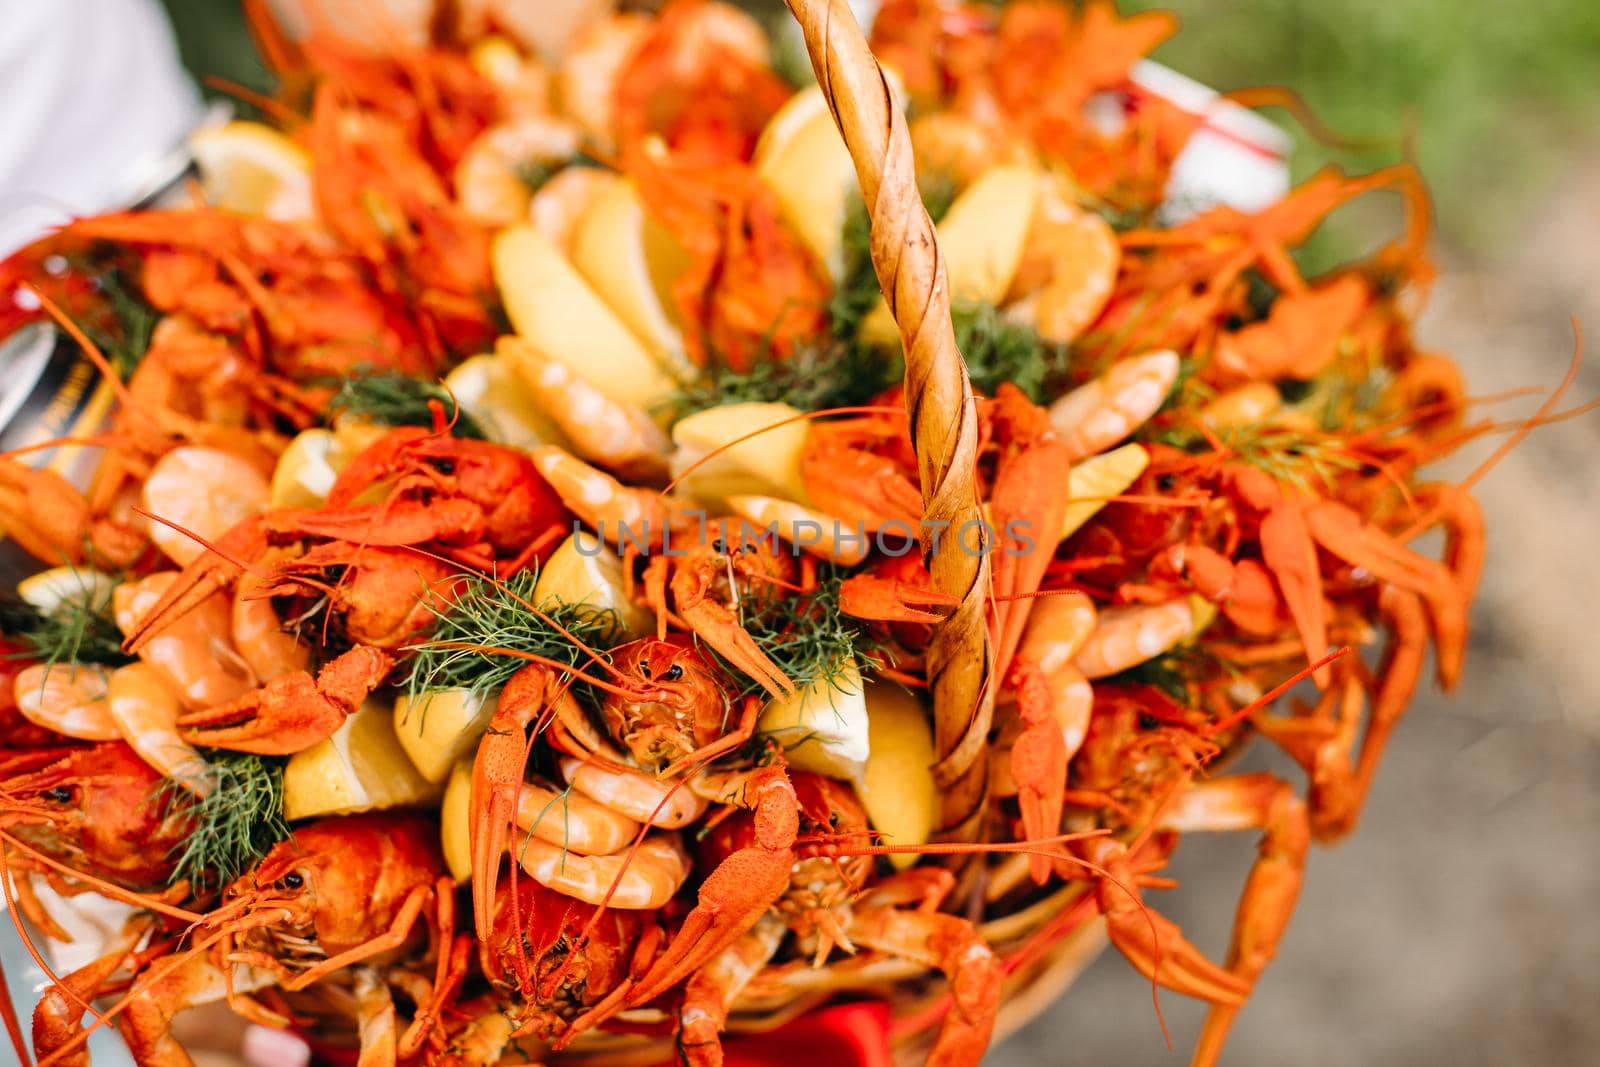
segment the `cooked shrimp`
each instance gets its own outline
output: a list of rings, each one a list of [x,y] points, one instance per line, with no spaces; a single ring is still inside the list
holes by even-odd
[[[500,227],[519,221],[528,213],[533,191],[530,181],[542,168],[563,166],[577,151],[580,143],[578,129],[566,120],[544,115],[531,115],[515,118],[486,129],[473,142],[455,168],[453,180],[460,204],[475,221],[487,226]]]
[[[1283,404],[1277,388],[1269,382],[1257,381],[1241,385],[1220,394],[1210,401],[1201,409],[1200,418],[1208,425],[1217,429],[1260,424],[1273,415]]]
[[[585,28],[610,15],[615,7],[615,0],[563,0],[559,3],[533,2],[526,0],[456,0],[460,14],[462,37],[472,39],[485,23],[491,23],[529,50],[548,58],[565,54],[573,37]]]
[[[531,457],[541,475],[557,493],[566,507],[613,544],[621,548],[625,539],[659,538],[669,525],[678,502],[653,491],[627,486],[555,445],[531,449]]]
[[[608,855],[628,846],[640,828],[640,823],[584,795],[568,791],[560,791],[541,783],[525,783],[519,792],[515,820],[518,827],[543,841],[581,855]]]
[[[957,190],[964,188],[986,170],[998,164],[1031,164],[1035,155],[1024,139],[1006,134],[998,123],[984,121],[958,112],[945,111],[916,118],[909,125],[919,177],[953,182]]]
[[[1122,255],[1116,232],[1100,215],[1079,207],[1061,187],[1059,179],[1047,178],[1043,183],[1010,295],[1014,302],[1007,312],[1008,317],[1027,323],[1045,340],[1063,344],[1072,342],[1101,314],[1112,294]]]
[[[218,592],[156,633],[139,649],[139,657],[161,674],[186,709],[198,710],[232,702],[254,689],[257,684],[248,666],[231,644],[231,609],[226,594]],[[142,618],[155,606],[179,573],[166,570],[118,586],[113,595],[113,613],[118,626],[125,634],[132,632]]]
[[[263,683],[277,676],[307,669],[311,658],[309,645],[291,633],[286,632],[270,600],[258,595],[265,582],[259,575],[247,571],[236,581],[231,607],[231,632],[234,647],[258,683]],[[275,553],[262,562],[269,562]]]
[[[13,680],[13,694],[18,710],[30,722],[68,737],[89,741],[117,740],[121,736],[107,702],[108,672],[100,666],[89,664],[36,664],[23,669]]]
[[[1180,358],[1172,350],[1160,350],[1122,361],[1103,374],[1056,400],[1050,407],[1050,419],[1070,451],[1074,461],[1100,452],[1124,439],[1158,411],[1177,379]]]
[[[1189,598],[1184,597],[1161,604],[1114,607],[1102,612],[1095,628],[1074,659],[1074,666],[1090,679],[1102,678],[1136,666],[1168,651],[1189,636],[1196,622]]]
[[[570,255],[573,237],[577,222],[602,192],[621,179],[616,173],[599,167],[583,166],[570,166],[555,174],[534,193],[529,206],[528,217],[533,228],[564,253]]]
[[[1093,690],[1087,677],[1073,662],[1097,628],[1097,613],[1092,601],[1078,592],[1042,598],[1034,603],[1007,682],[1019,691],[1002,693],[1002,700],[1023,701],[1022,689],[1028,687],[1027,700],[1044,700],[1044,710],[1059,728],[1068,761],[1083,744],[1093,707]],[[1018,789],[1012,770],[1010,748],[1031,722],[1029,716],[1019,711],[1005,721],[990,757],[993,788],[998,795],[1013,795]]]
[[[206,764],[193,747],[180,738],[175,724],[182,706],[159,671],[145,663],[135,663],[114,670],[108,679],[107,701],[110,714],[123,740],[150,766],[164,775],[178,781],[197,795],[203,796],[210,789],[210,780],[205,774]]]
[[[764,529],[775,526],[780,537],[798,547],[819,557],[847,566],[857,565],[865,559],[870,549],[870,540],[866,537],[842,537],[844,524],[830,516],[789,500],[755,495],[737,495],[726,498],[726,503],[730,511]]]
[[[573,758],[564,758],[561,763],[562,774],[575,790],[635,821],[673,830],[691,824],[705,812],[707,804],[679,783],[658,779],[639,772],[612,770]]]
[[[143,486],[143,505],[149,512],[189,530],[208,541],[215,541],[243,520],[267,509],[270,499],[270,486],[266,476],[252,464],[231,453],[215,449],[187,446],[173,449],[156,462]],[[187,566],[205,551],[204,545],[162,522],[151,522],[150,537],[157,547],[179,567]]]
[[[550,416],[581,456],[610,470],[621,472],[633,480],[665,473],[668,438],[644,411],[615,400],[564,365],[515,337],[503,337],[497,345],[497,354],[511,363],[523,383],[545,413]]]
[[[513,116],[546,114],[550,111],[552,72],[538,57],[524,54],[509,38],[491,34],[479,41],[470,51],[469,58],[474,68],[494,85],[498,92],[498,103],[502,113]]]
[[[614,14],[588,26],[574,37],[557,70],[556,85],[558,105],[564,114],[578,124],[584,134],[605,151],[612,150],[615,140],[616,88],[621,72],[634,52],[647,36],[653,22],[646,14]]]
[[[510,846],[512,856],[525,872],[542,885],[588,903],[630,910],[652,910],[665,904],[683,886],[691,864],[675,833],[665,833],[648,836],[636,850],[625,849],[610,855],[584,857],[530,835]]]

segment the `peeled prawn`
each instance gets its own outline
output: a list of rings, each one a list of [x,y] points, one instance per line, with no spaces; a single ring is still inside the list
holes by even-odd
[[[104,668],[89,664],[37,664],[24,668],[13,680],[13,693],[18,710],[30,722],[68,737],[89,741],[114,741],[121,736],[106,699],[109,675]]]
[[[144,663],[134,663],[117,669],[109,676],[107,698],[109,713],[124,741],[151,767],[202,796],[210,789],[210,779],[205,775],[206,764],[195,749],[178,735],[176,723],[182,707],[159,671]]]
[[[636,850],[627,849],[605,856],[582,856],[530,835],[511,846],[512,857],[530,877],[546,887],[592,904],[630,910],[647,910],[661,907],[684,885],[691,863],[674,832],[647,837]]]
[[[1171,350],[1160,350],[1119,362],[1105,373],[1061,397],[1050,406],[1050,418],[1069,450],[1073,461],[1101,452],[1123,440],[1159,410],[1176,381],[1179,368],[1179,356]]]
[[[565,758],[561,764],[562,774],[575,790],[609,808],[639,822],[668,829],[683,827],[697,820],[706,811],[707,803],[679,783],[659,779],[637,772],[610,769],[574,758]]]
[[[556,790],[544,784],[524,783],[518,794],[515,821],[520,829],[547,843],[566,849],[578,855],[605,855],[616,852],[630,843],[640,828],[640,823],[580,793]]]
[[[180,447],[167,452],[153,467],[142,488],[144,509],[213,542],[245,519],[265,511],[270,501],[270,486],[267,478],[255,465],[231,453],[212,448]],[[188,566],[205,551],[205,545],[165,523],[152,521],[149,535],[158,548],[179,567]]]
[[[462,207],[474,220],[487,226],[505,226],[521,220],[528,212],[533,191],[528,179],[538,168],[563,165],[579,150],[580,138],[576,126],[564,120],[541,114],[516,118],[487,129],[475,139],[458,164],[454,173],[455,188]]]
[[[251,691],[255,686],[250,669],[229,640],[232,627],[231,608],[225,593],[216,593],[156,632],[139,649],[139,658],[159,672],[187,710],[203,709],[230,702]],[[119,585],[113,595],[113,613],[118,626],[124,634],[131,633],[160,600],[179,573],[175,571],[165,571]]]
[[[1097,679],[1121,672],[1165,653],[1189,636],[1195,624],[1194,610],[1188,598],[1184,597],[1161,604],[1124,606],[1107,609],[1100,614],[1097,625],[1074,659],[1074,664],[1088,679]]]

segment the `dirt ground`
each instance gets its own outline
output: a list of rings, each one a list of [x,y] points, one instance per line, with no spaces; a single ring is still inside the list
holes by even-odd
[[[1350,841],[1313,854],[1298,912],[1277,957],[1233,1031],[1224,1062],[1235,1065],[1573,1064],[1594,1061],[1600,1046],[1600,835],[1600,665],[1592,612],[1600,600],[1600,474],[1592,460],[1600,443],[1600,414],[1540,431],[1507,458],[1478,488],[1490,527],[1489,555],[1467,671],[1456,695],[1424,692],[1397,731],[1362,825]],[[1448,263],[1421,329],[1425,343],[1460,359],[1475,397],[1559,380],[1572,353],[1572,316],[1600,331],[1600,196],[1591,158],[1505,251],[1476,264]],[[1168,1052],[1152,1010],[1149,985],[1109,950],[1051,1011],[996,1049],[988,1061],[1000,1067],[1185,1063],[1203,1011],[1173,994],[1161,997],[1175,1049]],[[1225,949],[1234,902],[1254,853],[1253,834],[1234,839],[1186,840],[1174,864],[1182,889],[1148,896],[1218,958]],[[1600,396],[1600,361],[1591,358],[1571,396]],[[1494,447],[1482,443],[1449,472],[1462,474]],[[1524,413],[1538,402],[1525,399],[1496,410]],[[1284,766],[1259,749],[1251,759],[1258,766]]]

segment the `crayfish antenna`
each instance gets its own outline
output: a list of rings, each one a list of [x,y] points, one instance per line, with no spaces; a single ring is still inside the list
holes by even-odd
[[[160,631],[236,580],[243,573],[248,572],[265,577],[250,561],[267,546],[263,520],[258,516],[245,519],[217,540],[213,542],[173,521],[154,514],[140,507],[134,507],[137,514],[178,531],[204,547],[206,551],[184,569],[157,602],[127,633],[122,646],[125,652],[135,653]]]

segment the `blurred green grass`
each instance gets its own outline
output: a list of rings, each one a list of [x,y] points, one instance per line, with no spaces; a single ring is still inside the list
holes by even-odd
[[[1358,152],[1333,151],[1297,131],[1296,176],[1301,177],[1331,160],[1361,171],[1414,153],[1435,192],[1442,236],[1456,252],[1484,258],[1515,237],[1519,226],[1564,173],[1600,144],[1600,0],[1261,0],[1122,0],[1124,11],[1164,7],[1179,12],[1184,29],[1156,53],[1157,59],[1222,90],[1277,83],[1298,91],[1317,114],[1344,135],[1378,145]],[[163,0],[174,20],[184,60],[197,75],[216,75],[260,89],[269,79],[251,48],[237,0]],[[1322,243],[1326,252],[1344,252],[1374,229],[1374,212],[1356,209],[1342,214]]]
[[[1362,170],[1404,157],[1407,142],[1434,190],[1442,235],[1458,252],[1485,257],[1509,239],[1566,170],[1600,147],[1600,4],[1594,0],[1525,0],[1515,3],[1452,0],[1177,0],[1162,3],[1123,0],[1124,11],[1167,7],[1183,19],[1181,32],[1156,52],[1155,58],[1221,90],[1276,83],[1296,90],[1319,116],[1347,137],[1381,142],[1377,148],[1359,152],[1333,152],[1297,131],[1296,178],[1332,160]]]

